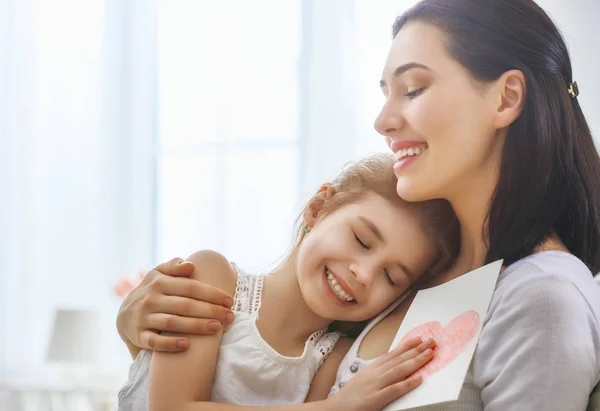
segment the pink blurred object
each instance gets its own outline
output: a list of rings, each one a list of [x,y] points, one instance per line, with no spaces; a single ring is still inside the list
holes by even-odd
[[[140,283],[144,277],[147,271],[140,270],[137,276],[132,278],[130,277],[122,277],[117,283],[114,288],[114,293],[119,297],[124,297]]]

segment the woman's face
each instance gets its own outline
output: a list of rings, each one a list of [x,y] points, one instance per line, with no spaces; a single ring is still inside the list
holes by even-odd
[[[397,192],[406,201],[420,201],[437,198],[445,198],[451,200],[456,196],[482,189],[482,185],[495,187],[503,139],[493,123],[499,100],[497,89],[492,82],[484,83],[475,80],[471,74],[447,53],[445,43],[445,34],[435,26],[417,21],[406,23],[393,42],[383,71],[381,86],[386,102],[375,122],[375,129],[384,136],[398,159],[395,169],[398,179]]]

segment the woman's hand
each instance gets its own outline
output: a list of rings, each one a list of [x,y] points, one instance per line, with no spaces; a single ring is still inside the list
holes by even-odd
[[[379,411],[393,401],[418,387],[422,382],[422,377],[412,375],[433,358],[433,348],[435,344],[433,340],[429,339],[423,342],[419,336],[407,341],[392,351],[380,357],[370,365],[359,371],[353,378],[346,382],[342,389],[328,400],[334,410],[357,411]]]
[[[212,334],[220,329],[223,325],[233,322],[233,314],[230,309],[233,302],[233,298],[220,289],[210,286],[189,278],[195,268],[191,262],[177,258],[165,263],[161,264],[146,274],[141,283],[127,295],[121,306],[117,320],[117,326],[120,336],[127,345],[134,359],[140,349],[175,352],[185,350],[188,346],[188,340],[182,337],[166,336],[160,335],[162,331],[193,334]]]

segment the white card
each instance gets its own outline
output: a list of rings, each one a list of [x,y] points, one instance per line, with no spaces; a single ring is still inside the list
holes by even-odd
[[[501,259],[448,282],[432,288],[418,291],[391,345],[390,350],[396,347],[402,340],[418,336],[433,337],[437,343],[433,360],[421,370],[424,380],[421,386],[387,406],[383,411],[398,411],[428,405],[457,400],[474,353],[502,265]]]

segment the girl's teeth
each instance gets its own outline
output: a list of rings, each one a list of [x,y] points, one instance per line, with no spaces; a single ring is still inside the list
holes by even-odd
[[[345,292],[341,287],[333,275],[328,271],[326,274],[329,285],[332,290],[336,295],[339,298],[344,301],[349,302],[353,301],[354,299]]]

